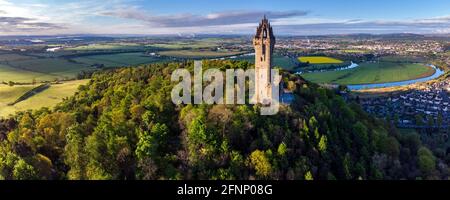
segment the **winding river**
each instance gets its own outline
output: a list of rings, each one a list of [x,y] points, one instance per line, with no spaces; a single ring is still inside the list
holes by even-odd
[[[433,68],[436,71],[433,75],[426,77],[415,79],[403,81],[393,82],[381,83],[363,84],[347,85],[347,87],[351,90],[357,90],[370,89],[383,88],[401,86],[409,85],[417,83],[424,82],[435,79],[439,77],[445,73],[446,72],[437,67],[433,65],[429,64],[428,66]],[[327,70],[309,71],[307,72],[319,72],[334,71],[338,71],[351,69],[359,67],[359,65],[355,63],[351,62],[351,65],[344,67],[331,70]],[[302,72],[298,72],[295,74],[302,74]]]
[[[436,71],[433,75],[426,77],[415,79],[410,80],[393,82],[383,83],[362,84],[348,85],[346,86],[351,90],[358,90],[369,89],[384,88],[400,86],[404,86],[427,81],[435,79],[439,77],[445,73],[446,72],[437,67],[433,65],[429,64],[428,66],[433,68]],[[331,70],[308,71],[308,73],[315,72],[336,71],[347,70],[359,67],[360,66],[356,63],[352,62],[349,66],[345,67],[343,67]],[[244,54],[235,56],[223,57],[225,58],[220,58],[218,59],[235,58],[246,56],[251,56],[255,54],[253,53],[246,53],[248,54]],[[295,73],[298,74],[302,74],[301,70],[300,72]]]

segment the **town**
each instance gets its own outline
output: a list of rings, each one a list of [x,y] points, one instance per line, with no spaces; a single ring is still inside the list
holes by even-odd
[[[360,103],[366,111],[382,118],[389,118],[395,122],[398,127],[409,128],[450,128],[450,81],[448,78],[433,83],[420,85],[411,90],[398,94],[394,94],[372,98],[359,99]]]

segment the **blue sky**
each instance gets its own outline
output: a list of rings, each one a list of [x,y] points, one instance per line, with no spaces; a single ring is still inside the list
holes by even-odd
[[[252,33],[262,15],[267,14],[275,28],[276,33],[282,35],[316,35],[329,34],[372,33],[376,34],[389,33],[450,33],[450,2],[446,0],[379,0],[375,1],[357,0],[286,0],[282,1],[268,0],[101,0],[0,0],[0,35],[10,35],[19,34],[23,35],[44,34],[197,34],[201,33],[224,34],[247,34]]]

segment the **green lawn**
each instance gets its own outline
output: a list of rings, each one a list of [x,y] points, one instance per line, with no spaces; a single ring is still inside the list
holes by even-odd
[[[329,83],[349,85],[352,84],[381,83],[401,81],[415,79],[425,77],[433,74],[435,70],[432,68],[421,64],[401,63],[379,62],[381,63],[363,63],[357,68],[352,69],[348,70],[308,73],[301,75],[306,79],[318,83]]]
[[[65,82],[62,84],[51,85],[49,88],[25,100],[18,103],[13,106],[7,106],[7,104],[12,102],[22,95],[37,86],[30,85],[22,86],[15,86],[11,87],[6,85],[0,85],[0,117],[5,117],[16,112],[21,111],[25,111],[31,109],[38,109],[43,107],[47,107],[51,108],[57,104],[57,103],[61,102],[63,98],[68,97],[74,94],[78,90],[79,85],[86,84],[89,80],[77,80],[73,81]]]
[[[344,62],[341,60],[329,57],[321,56],[305,56],[303,57],[298,57],[299,61],[304,63],[308,62],[311,64],[340,64]]]

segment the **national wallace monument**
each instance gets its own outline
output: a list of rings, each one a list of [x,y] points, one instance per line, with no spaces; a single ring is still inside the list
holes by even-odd
[[[269,22],[265,15],[257,29],[256,34],[253,39],[253,43],[255,51],[255,99],[257,103],[261,103],[265,104],[271,101],[272,97],[271,71],[272,67],[272,58],[275,44],[276,40]]]

